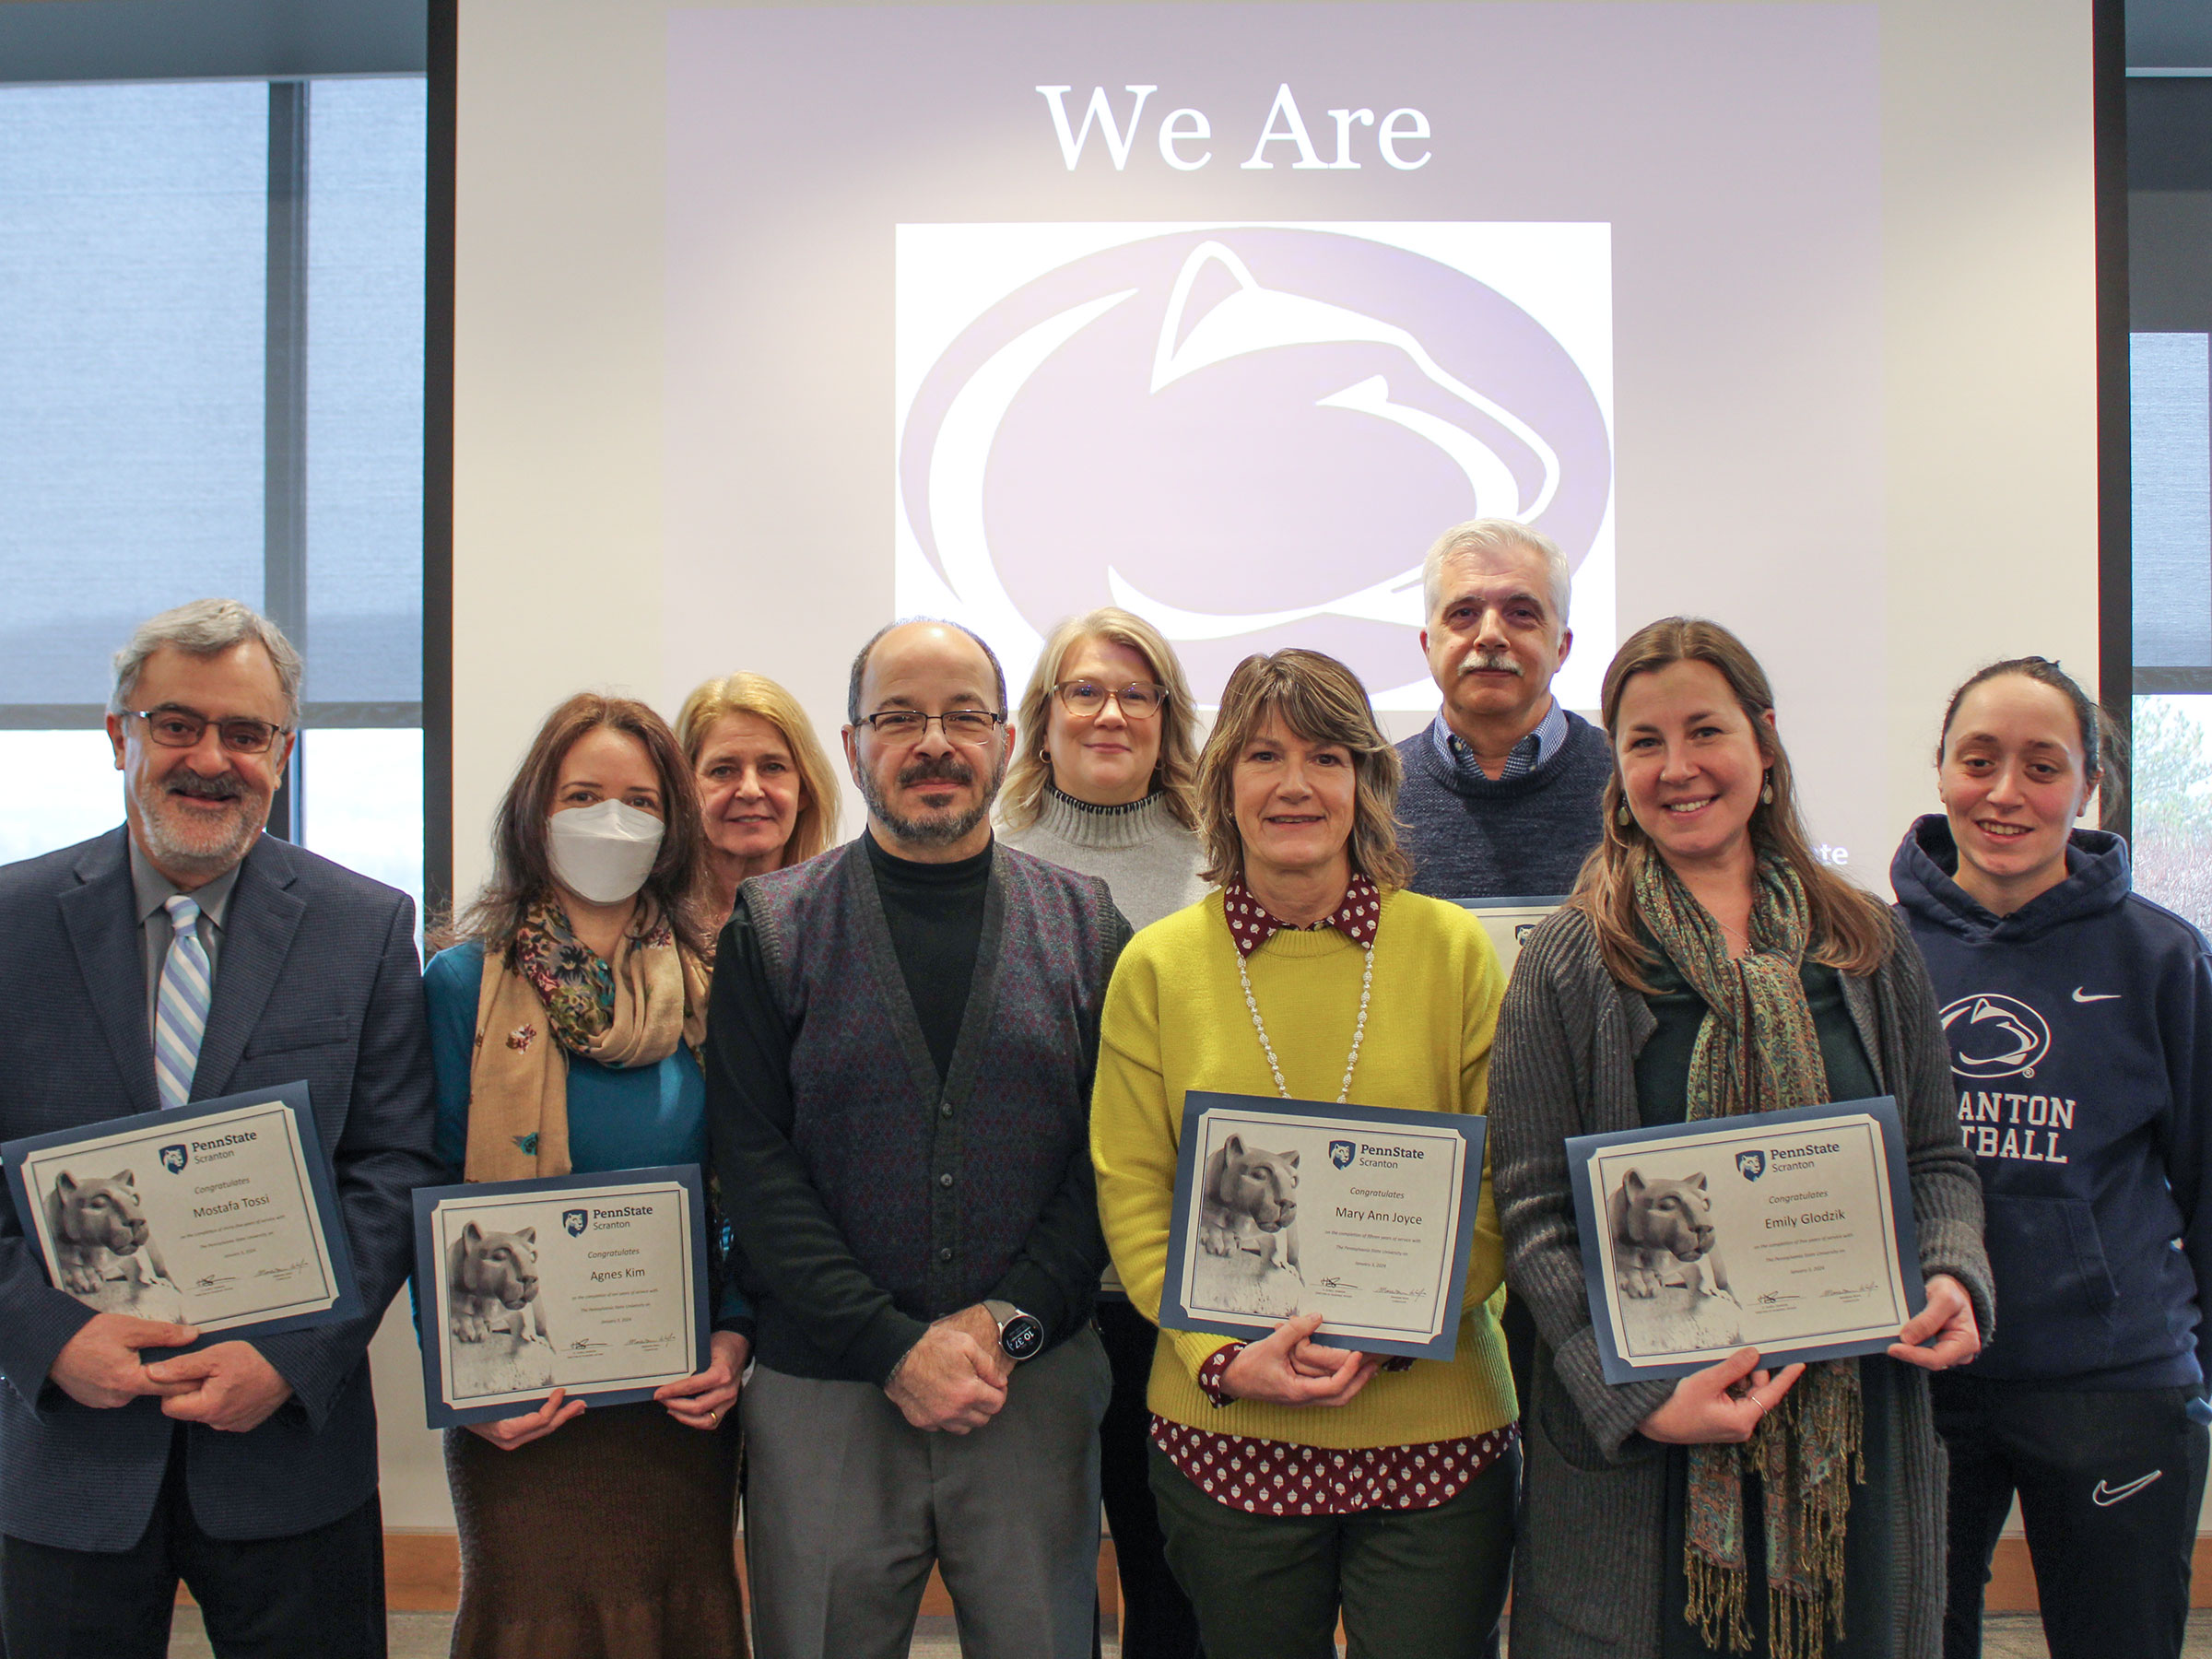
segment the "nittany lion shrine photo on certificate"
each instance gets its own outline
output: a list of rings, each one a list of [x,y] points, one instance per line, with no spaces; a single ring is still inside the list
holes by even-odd
[[[1683,1376],[1752,1345],[1769,1366],[1884,1351],[1924,1301],[1900,1121],[1894,1100],[1887,1097],[1567,1139],[1594,1325],[1606,1382]]]
[[[98,1311],[194,1325],[205,1334],[268,1335],[357,1316],[360,1310],[349,1250],[304,1081],[290,1085],[7,1142],[0,1148],[17,1207],[55,1287]]]
[[[703,1188],[698,1165],[686,1165],[421,1189],[414,1194],[424,1375],[429,1427],[441,1428],[508,1417],[536,1406],[553,1387],[607,1405],[648,1399],[659,1386],[691,1375],[707,1365],[707,1271]]]
[[[1249,1337],[1268,1334],[1278,1321],[1318,1310],[1326,1316],[1315,1342],[1382,1354],[1447,1359],[1454,1353],[1479,1194],[1487,1123],[1480,1117],[1193,1091],[1186,1098],[1161,1312],[1162,1326]]]

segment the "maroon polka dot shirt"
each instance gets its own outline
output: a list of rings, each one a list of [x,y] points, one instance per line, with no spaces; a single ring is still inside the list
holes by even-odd
[[[1211,1432],[1154,1415],[1151,1440],[1182,1474],[1217,1500],[1249,1513],[1289,1516],[1345,1515],[1371,1510],[1402,1511],[1438,1507],[1458,1494],[1513,1446],[1518,1431],[1512,1423],[1470,1438],[1401,1446],[1335,1449]],[[1223,889],[1224,914],[1240,953],[1247,957],[1289,924],[1271,915],[1238,879]],[[1333,926],[1359,945],[1372,944],[1379,921],[1381,895],[1368,877],[1355,873],[1340,907],[1315,927]],[[1232,1403],[1220,1385],[1230,1363],[1247,1345],[1233,1342],[1213,1355],[1200,1371],[1199,1385],[1217,1406]],[[1384,1370],[1406,1371],[1413,1361],[1392,1358]]]

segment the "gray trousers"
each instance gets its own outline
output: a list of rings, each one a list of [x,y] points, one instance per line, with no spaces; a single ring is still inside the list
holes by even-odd
[[[877,1386],[800,1379],[758,1365],[742,1398],[747,1465],[745,1530],[757,1659],[905,1659],[932,1564],[939,1567],[954,1604],[964,1659],[1088,1659],[1091,1653],[1100,1536],[1098,1427],[1111,1394],[1110,1370],[1098,1336],[1090,1328],[1016,1370],[1005,1407],[984,1427],[964,1436],[914,1430]]]

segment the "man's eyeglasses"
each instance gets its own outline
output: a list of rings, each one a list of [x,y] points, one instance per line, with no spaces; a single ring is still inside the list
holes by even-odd
[[[1092,717],[1101,713],[1110,698],[1118,704],[1124,718],[1139,720],[1156,717],[1168,702],[1168,688],[1157,684],[1133,683],[1113,688],[1096,681],[1080,679],[1056,684],[1053,688],[1065,707],[1075,715]]]
[[[919,741],[933,722],[940,725],[948,740],[974,744],[985,743],[1005,715],[982,709],[958,709],[935,715],[909,710],[890,710],[862,717],[854,724],[871,727],[878,737],[892,743]]]
[[[145,721],[150,739],[159,746],[186,749],[199,745],[209,724],[217,725],[221,745],[228,751],[239,754],[259,754],[268,750],[276,737],[288,728],[247,717],[232,717],[216,721],[190,710],[168,707],[152,710],[129,712],[129,716]]]

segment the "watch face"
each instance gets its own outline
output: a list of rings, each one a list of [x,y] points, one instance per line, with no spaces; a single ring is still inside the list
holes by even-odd
[[[1044,1334],[1041,1324],[1033,1315],[1018,1314],[1002,1326],[1001,1336],[1002,1347],[1008,1356],[1018,1360],[1025,1360],[1041,1350]]]

